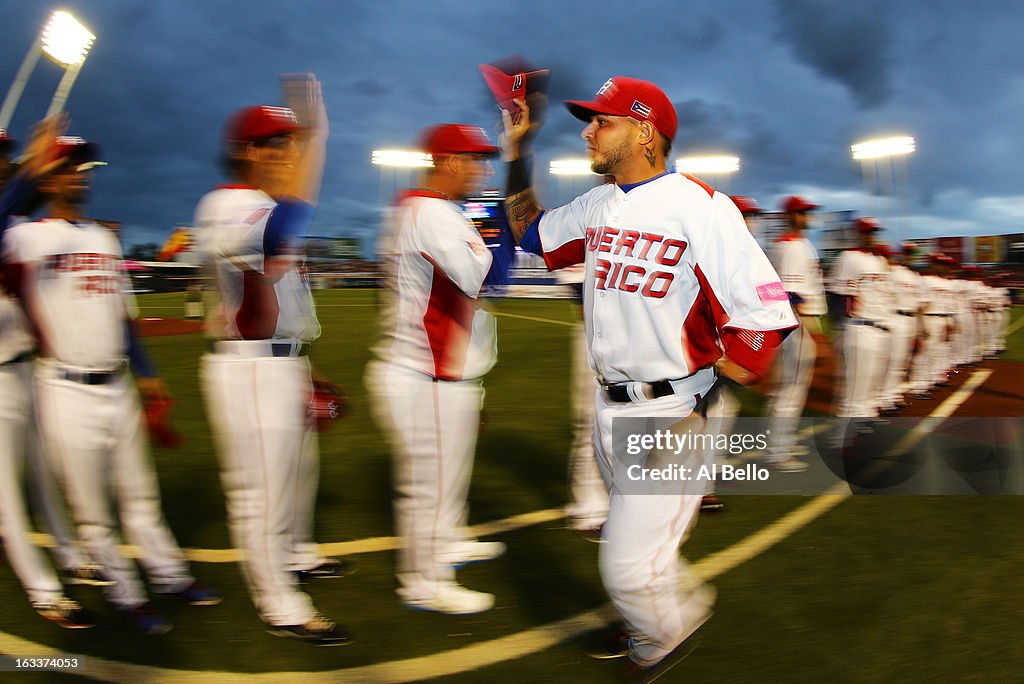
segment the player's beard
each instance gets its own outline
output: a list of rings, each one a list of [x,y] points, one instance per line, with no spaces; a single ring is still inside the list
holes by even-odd
[[[596,174],[603,175],[613,173],[616,167],[629,158],[630,154],[630,141],[624,138],[618,145],[604,153],[596,152],[600,156],[593,159],[591,163],[591,170]]]

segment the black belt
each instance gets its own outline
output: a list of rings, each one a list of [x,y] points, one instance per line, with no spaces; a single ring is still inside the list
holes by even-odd
[[[953,315],[951,314],[937,313],[927,313],[924,315],[928,316],[945,317],[949,317]]]
[[[268,343],[263,343],[261,348],[264,353],[241,354],[241,355],[257,357],[261,356],[281,358],[282,357],[300,357],[307,356],[311,353],[312,343],[302,343],[296,347],[293,343],[288,343],[284,342],[278,343],[270,342]],[[218,342],[210,340],[208,346],[210,351],[216,353],[219,351],[218,346]],[[227,340],[224,342],[235,342],[235,340]],[[261,347],[254,347],[251,349],[256,349]]]
[[[916,313],[914,312],[902,311],[898,311],[898,314],[901,315],[905,316],[909,316],[911,317],[916,315]]]
[[[661,380],[656,382],[646,383],[639,383],[641,393],[643,394],[643,398],[650,399],[655,399],[674,394],[674,390],[670,380]],[[623,383],[625,384],[607,385],[602,387],[608,400],[618,403],[625,403],[632,402],[633,398],[628,391],[628,385],[633,383]]]
[[[59,369],[57,373],[59,378],[81,384],[90,385],[103,385],[112,383],[114,380],[121,376],[121,370],[105,371],[77,371],[66,369]]]
[[[860,325],[874,327],[883,331],[889,332],[889,328],[873,321],[859,318],[855,318],[850,321],[852,325]]]
[[[303,343],[296,349],[291,343],[271,343],[271,351],[273,357],[288,357],[297,356],[295,357],[307,356],[311,353],[312,343]]]

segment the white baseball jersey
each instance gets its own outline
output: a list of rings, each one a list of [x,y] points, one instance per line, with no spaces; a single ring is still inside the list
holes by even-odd
[[[908,313],[916,313],[921,307],[925,300],[922,291],[923,286],[922,277],[902,264],[893,264],[890,268],[890,275],[893,285],[897,311]]]
[[[833,291],[853,298],[850,314],[854,317],[876,322],[885,322],[893,313],[892,291],[889,285],[888,264],[882,257],[860,250],[848,250],[843,252],[835,268],[832,287]]]
[[[952,315],[955,311],[953,299],[955,295],[951,281],[939,276],[933,275],[927,275],[924,279],[929,289],[930,297],[929,304],[926,313],[935,314]]]
[[[585,262],[584,313],[592,368],[604,383],[685,378],[717,361],[725,350],[735,362],[761,373],[768,360],[761,359],[767,331],[783,332],[797,325],[781,280],[749,232],[733,200],[690,177],[676,173],[666,173],[626,189],[616,184],[600,185],[566,205],[543,213],[538,226],[541,248],[549,270]]]
[[[780,276],[786,291],[798,295],[803,301],[798,307],[800,314],[815,316],[824,315],[827,311],[822,276],[818,256],[812,243],[805,237],[792,234],[785,234],[775,243],[770,258],[773,265]]]
[[[28,283],[30,290],[26,295],[39,329],[41,353],[63,363],[87,369],[112,370],[124,364],[127,351],[125,320],[135,315],[134,301],[127,292],[127,279],[121,265],[122,257],[121,247],[116,237],[110,230],[91,222],[75,224],[59,219],[47,219],[42,221],[20,224],[9,229],[3,241],[6,261],[31,265],[35,270],[34,282]]]
[[[426,191],[413,191],[399,202],[392,215],[392,291],[397,299],[395,313],[384,322],[391,327],[383,330],[384,340],[378,348],[385,360],[443,380],[462,380],[482,377],[494,364],[496,359],[495,318],[475,302],[491,265],[492,256],[479,234],[457,205],[440,195]]]
[[[317,339],[321,332],[308,282],[300,268],[290,268],[273,284],[272,291],[258,285],[249,277],[264,274],[266,265],[264,245],[266,227],[277,202],[261,190],[251,186],[221,186],[204,196],[197,207],[194,220],[201,249],[213,262],[221,298],[220,313],[224,330],[216,334],[226,339],[287,339],[309,341]]]

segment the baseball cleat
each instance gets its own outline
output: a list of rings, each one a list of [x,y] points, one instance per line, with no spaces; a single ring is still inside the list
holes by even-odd
[[[115,581],[106,575],[102,566],[96,564],[88,563],[77,567],[66,569],[62,576],[65,583],[73,585],[83,585],[100,587],[113,585]]]
[[[357,566],[353,563],[344,559],[336,558],[324,558],[320,563],[312,568],[295,571],[296,576],[300,582],[305,582],[312,579],[319,579],[342,578],[347,577],[353,574],[357,571]]]
[[[600,526],[588,528],[573,528],[581,537],[587,541],[594,543],[603,543],[603,525]]]
[[[476,541],[461,541],[450,545],[447,551],[441,554],[439,562],[443,564],[458,567],[471,563],[490,560],[500,557],[506,552],[507,548],[503,542],[494,541],[490,542]]]
[[[212,606],[217,605],[222,602],[223,597],[217,590],[197,582],[193,582],[182,590],[175,592],[163,592],[159,595],[166,596],[180,600],[194,606]]]
[[[148,602],[131,608],[119,608],[119,612],[137,629],[147,635],[157,636],[168,633],[173,627],[172,623],[154,610]]]
[[[631,659],[627,660],[622,672],[622,680],[630,682],[640,682],[647,684],[656,681],[684,660],[696,650],[699,645],[699,638],[692,637],[685,640],[680,644],[664,658],[653,665],[647,666],[641,666]]]
[[[628,656],[630,649],[630,637],[623,623],[618,623],[608,628],[604,628],[591,632],[584,636],[584,651],[588,657],[600,660],[616,659]]]
[[[311,643],[318,646],[340,646],[352,644],[354,640],[350,633],[343,627],[318,612],[310,621],[300,625],[267,625],[267,632],[273,635],[281,637],[294,638]]]
[[[693,635],[713,616],[713,605],[717,595],[716,588],[707,584],[702,584],[691,592],[682,609],[693,614],[688,629],[682,636],[681,642],[663,658],[655,663],[642,665],[633,660],[632,652],[622,671],[626,681],[640,681],[646,683],[656,681],[695,651],[701,640]],[[630,645],[642,643],[635,640]]]
[[[714,513],[723,512],[725,508],[724,503],[714,494],[703,495],[700,506],[700,510],[705,512]]]
[[[431,611],[454,615],[463,615],[484,612],[492,608],[495,602],[495,598],[493,594],[471,590],[454,583],[443,586],[433,597],[403,600],[404,605],[415,610]]]
[[[777,472],[788,473],[794,473],[806,471],[810,465],[793,457],[783,459],[774,461],[768,461],[768,465]]]
[[[87,609],[82,607],[78,602],[62,597],[53,603],[32,605],[39,615],[53,622],[66,629],[88,629],[96,626],[97,621],[94,615]]]

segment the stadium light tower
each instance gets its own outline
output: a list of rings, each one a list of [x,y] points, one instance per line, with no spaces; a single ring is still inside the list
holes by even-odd
[[[47,116],[58,113],[62,110],[72,87],[95,40],[95,35],[87,29],[70,13],[59,10],[53,12],[38,38],[33,42],[9,88],[0,112],[0,129],[8,127],[26,84],[41,54],[45,54],[53,61],[64,69],[64,73],[51,101]]]
[[[432,158],[430,154],[420,151],[415,151],[391,149],[382,149],[380,150],[373,150],[371,156],[371,163],[382,166],[401,168],[427,168],[433,165]]]
[[[379,186],[381,208],[387,208],[391,203],[398,188],[400,173],[402,185],[408,185],[416,170],[433,166],[433,161],[431,155],[425,152],[417,150],[385,149],[380,149],[371,151],[371,163],[380,167]]]
[[[719,180],[723,181],[725,186],[724,191],[728,193],[729,180],[732,174],[740,170],[740,159],[734,156],[720,155],[713,156],[697,156],[681,157],[676,160],[676,171],[683,173],[688,173],[701,178],[708,178],[713,186],[719,186]]]
[[[916,151],[916,142],[912,136],[894,136],[863,141],[850,146],[852,159],[860,162],[865,191],[868,195],[887,196],[893,197],[900,205],[898,213],[906,214],[909,203],[909,186],[907,164],[907,157]]]
[[[593,186],[602,176],[593,172],[591,168],[591,160],[582,158],[553,159],[549,164],[549,173],[556,178],[556,196],[553,203],[561,203],[567,201],[578,194],[577,187],[577,179],[583,178],[588,186]]]

